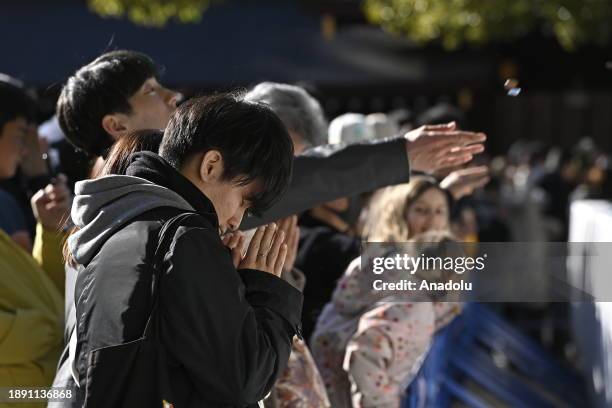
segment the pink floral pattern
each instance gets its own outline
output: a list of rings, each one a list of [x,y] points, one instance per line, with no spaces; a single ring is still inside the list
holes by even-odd
[[[345,274],[339,281],[331,301],[324,309],[311,340],[311,349],[327,391],[332,408],[365,407],[399,407],[402,393],[417,372],[430,346],[431,340],[435,332],[451,321],[461,311],[461,304],[454,302],[434,302],[430,301],[410,302],[400,296],[396,298],[381,298],[381,292],[372,291],[371,277],[361,272],[361,259],[357,258],[349,266]]]

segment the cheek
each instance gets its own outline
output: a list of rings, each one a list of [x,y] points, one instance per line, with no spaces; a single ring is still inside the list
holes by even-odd
[[[158,95],[151,103],[151,110],[157,113],[158,121],[167,123],[171,114],[174,110],[166,101],[162,96],[163,95]]]
[[[169,122],[171,115],[171,113],[173,112],[165,110],[167,111],[160,112],[160,114],[156,117],[155,122],[155,128],[161,129],[165,129]]]
[[[17,141],[11,140],[12,136],[10,135],[4,135],[0,140],[0,159],[3,163],[10,164],[18,161],[21,153],[21,144]]]
[[[149,128],[164,129],[167,124],[169,116],[163,109],[161,109],[157,103],[149,103],[147,106],[146,120],[146,124]]]
[[[241,209],[242,196],[234,197],[232,192],[228,192],[221,200],[222,206],[221,210],[227,220],[233,217],[237,217],[240,213]]]
[[[438,214],[435,219],[436,221],[435,223],[436,229],[443,229],[447,227],[448,223],[448,219],[447,215],[443,214]]]
[[[423,217],[416,213],[412,212],[408,214],[408,216],[407,221],[409,229],[412,231],[420,229],[424,222],[424,217]]]
[[[169,113],[158,103],[156,99],[148,100],[140,101],[138,107],[138,114],[132,116],[132,126],[134,130],[143,129],[164,129],[168,123],[169,117]]]
[[[12,146],[5,145],[0,145],[0,179],[13,177],[16,171],[16,169],[19,163],[20,156],[19,149]]]

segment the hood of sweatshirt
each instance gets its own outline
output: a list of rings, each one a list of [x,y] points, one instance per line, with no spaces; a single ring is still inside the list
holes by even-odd
[[[194,211],[193,207],[182,197],[174,191],[139,177],[119,175],[110,175],[96,179],[77,182],[75,188],[75,196],[71,211],[71,218],[78,230],[68,238],[68,244],[71,252],[78,263],[84,265],[90,262],[105,241],[132,219],[146,212],[159,207],[173,207],[188,211]]]
[[[150,152],[139,152],[131,155],[130,164],[126,171],[126,175],[111,175],[92,180],[79,181],[75,187],[75,195],[71,213],[72,221],[79,230],[68,238],[69,249],[77,262],[83,265],[88,264],[106,240],[132,219],[146,212],[159,207],[173,207],[181,210],[197,212],[208,219],[214,227],[218,227],[218,219],[212,202],[192,183],[157,154]]]

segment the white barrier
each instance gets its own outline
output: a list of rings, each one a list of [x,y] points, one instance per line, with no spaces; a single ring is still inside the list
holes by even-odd
[[[597,243],[608,242],[612,243],[612,202],[600,200],[583,200],[572,203],[570,214],[570,227],[569,242],[585,243],[582,245],[572,245],[568,263],[568,278],[573,287],[584,288],[595,296],[597,303],[575,303],[572,308],[572,324],[575,338],[584,361],[584,370],[596,407],[612,407],[612,303],[608,297],[604,298],[609,302],[604,302],[603,291],[610,292],[610,281],[612,274],[612,244],[597,245]]]

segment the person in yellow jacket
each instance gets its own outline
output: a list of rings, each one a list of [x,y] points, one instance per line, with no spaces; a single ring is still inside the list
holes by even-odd
[[[49,387],[53,380],[62,345],[64,308],[63,299],[63,269],[61,257],[61,234],[56,233],[61,225],[69,207],[70,197],[63,177],[59,177],[55,182],[39,192],[32,198],[33,210],[39,222],[34,250],[36,257],[27,252],[2,230],[0,230],[0,391],[0,407],[45,407],[47,402],[29,403],[20,402],[8,403],[8,391],[32,387]],[[28,131],[27,112],[29,102],[19,88],[1,84],[0,89],[0,179],[5,179],[13,176],[24,152],[23,139]]]
[[[49,387],[53,380],[62,345],[63,325],[63,297],[52,281],[31,255],[24,251],[0,229],[0,387],[7,387],[17,389],[21,387]]]

